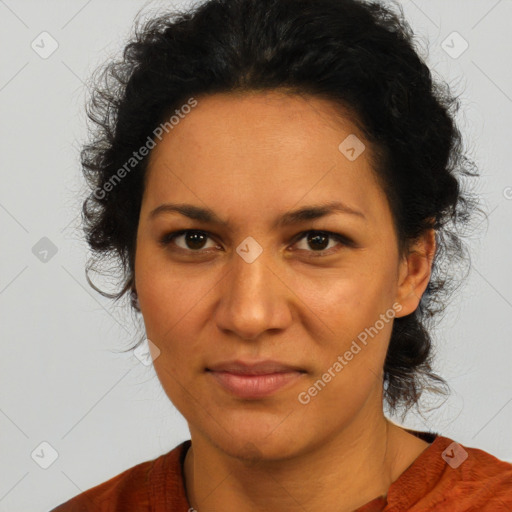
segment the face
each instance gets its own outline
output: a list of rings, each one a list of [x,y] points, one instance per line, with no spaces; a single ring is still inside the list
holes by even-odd
[[[199,435],[233,456],[242,456],[254,445],[266,458],[290,457],[334,438],[356,418],[369,417],[382,410],[382,370],[392,328],[392,318],[413,312],[421,295],[407,279],[407,262],[399,257],[396,236],[388,203],[370,165],[370,147],[349,119],[334,113],[334,106],[325,100],[284,95],[275,91],[241,95],[220,94],[198,99],[198,105],[165,135],[150,155],[138,229],[135,265],[135,283],[148,338],[159,350],[152,350],[155,368],[165,392],[188,422],[193,439]],[[262,396],[237,395],[222,385],[211,367],[232,360],[252,361],[271,360],[300,369],[281,388]],[[212,210],[214,219],[191,218],[168,207],[153,210],[170,203]],[[289,212],[338,202],[343,207],[323,215],[289,216]],[[338,147],[351,133],[367,146],[357,158]]]

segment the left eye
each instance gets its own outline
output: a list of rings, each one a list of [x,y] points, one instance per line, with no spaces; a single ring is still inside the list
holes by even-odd
[[[312,250],[304,249],[309,252],[318,253],[313,255],[323,255],[327,252],[331,253],[332,247],[328,250],[329,240],[335,240],[342,246],[347,246],[351,245],[351,241],[344,236],[339,234],[326,231],[317,231],[313,230],[300,233],[294,239],[294,245],[305,239],[307,244],[317,248]],[[201,252],[207,239],[211,237],[209,233],[203,231],[193,230],[183,230],[165,234],[160,241],[163,246],[167,246],[178,239],[183,238],[185,246],[177,245],[182,250],[196,253]]]
[[[306,231],[308,232],[301,233],[296,240],[296,243],[305,239],[305,243],[310,246],[317,248],[309,252],[318,253],[318,255],[323,255],[327,252],[331,253],[331,250],[326,248],[329,244],[329,240],[333,241],[334,240],[338,242],[338,245],[350,245],[350,241],[340,234],[324,231]]]

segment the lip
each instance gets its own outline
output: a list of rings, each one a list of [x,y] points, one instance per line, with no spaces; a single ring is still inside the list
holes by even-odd
[[[236,360],[214,365],[205,369],[224,389],[238,397],[246,399],[257,399],[269,396],[286,387],[302,377],[306,372],[302,369],[296,366],[281,363],[276,361],[268,360],[250,363],[245,361]]]
[[[278,373],[293,372],[305,372],[305,370],[297,366],[283,363],[273,360],[250,361],[236,360],[232,360],[212,365],[206,368],[206,370],[217,372],[227,372],[240,375],[266,375]]]

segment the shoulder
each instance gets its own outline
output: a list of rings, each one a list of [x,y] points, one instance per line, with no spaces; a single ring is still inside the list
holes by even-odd
[[[480,512],[510,512],[512,508],[512,464],[497,458],[493,455],[481,449],[463,445],[443,436],[438,436],[435,441],[418,460],[422,465],[416,476],[420,475],[425,485],[425,493],[416,506],[420,508],[411,507],[411,512],[417,512],[423,506],[428,506],[428,510],[436,511],[467,512],[478,510]]]
[[[453,447],[448,446],[445,457],[452,455],[450,450],[459,446],[467,453],[467,458],[459,467],[456,489],[459,496],[466,496],[467,503],[478,502],[481,511],[503,512],[512,510],[512,464],[497,458],[493,455],[481,449],[460,445],[452,441]]]
[[[172,486],[176,489],[176,495],[182,496],[182,484],[180,462],[189,445],[190,441],[185,441],[167,453],[154,459],[143,462],[128,469],[108,480],[85,491],[53,509],[49,512],[128,512],[133,511],[142,512],[154,510],[155,500],[159,502],[164,498],[165,492],[173,491]]]

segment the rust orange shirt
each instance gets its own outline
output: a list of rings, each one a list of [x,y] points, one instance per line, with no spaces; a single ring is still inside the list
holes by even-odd
[[[436,433],[422,432],[405,429],[431,444],[391,485],[386,496],[378,497],[353,512],[512,512],[512,464],[500,460],[488,453],[479,449],[466,447]],[[183,473],[183,461],[192,441],[188,440],[155,459],[141,463],[67,501],[50,512],[188,512],[191,507],[186,496]]]

